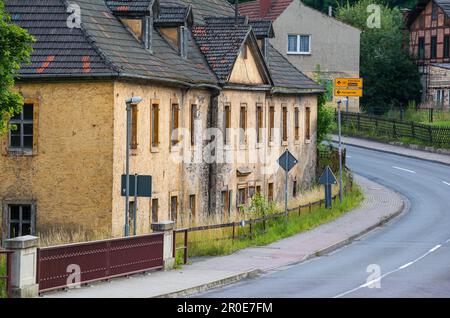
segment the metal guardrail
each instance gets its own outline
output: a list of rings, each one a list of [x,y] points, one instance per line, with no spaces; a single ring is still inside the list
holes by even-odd
[[[5,254],[6,258],[6,275],[0,276],[0,280],[4,280],[6,283],[6,294],[9,299],[12,295],[12,279],[11,275],[12,267],[12,256],[13,252],[12,251],[4,250],[0,250],[0,256]]]

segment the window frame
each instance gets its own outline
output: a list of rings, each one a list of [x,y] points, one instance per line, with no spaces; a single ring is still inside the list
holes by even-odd
[[[229,135],[231,127],[231,103],[227,103],[224,105],[223,120],[223,137],[224,145],[229,145],[230,143],[230,137]]]
[[[287,54],[292,55],[311,55],[312,45],[312,35],[308,34],[288,34],[287,37]],[[301,38],[304,37],[308,37],[308,51],[301,51]],[[295,36],[296,38],[296,49],[295,51],[291,51],[289,47],[289,38]]]
[[[275,105],[270,105],[269,108],[269,133],[269,143],[274,142],[274,137],[275,131],[274,133],[275,127],[275,120],[276,112]]]
[[[305,141],[308,142],[311,140],[311,107],[306,107],[305,110]]]
[[[431,36],[430,41],[430,59],[436,59],[437,57],[437,36]]]
[[[198,117],[198,105],[195,103],[191,103],[190,108],[190,145],[192,146],[196,146],[196,135],[195,124]]]
[[[288,105],[284,104],[282,104],[282,109],[281,116],[282,114],[281,120],[282,138],[282,143],[287,143],[289,139],[288,122]]]
[[[9,120],[9,125],[17,125],[19,130],[20,146],[12,146],[12,129],[10,128],[8,129],[7,138],[7,147],[8,153],[13,154],[31,155],[36,154],[37,128],[37,115],[36,115],[38,104],[33,100],[25,99],[22,111],[19,115],[21,117],[18,119],[14,119],[12,116]],[[24,119],[24,109],[27,105],[32,107],[32,119]],[[32,136],[32,143],[31,147],[25,147],[24,142],[24,137],[29,137]],[[24,133],[24,126],[32,124],[32,134],[30,135]]]
[[[246,103],[242,103],[240,104],[239,121],[239,131],[240,135],[239,139],[240,145],[244,145],[247,144],[247,136],[246,136],[248,124],[247,121],[248,121],[247,117],[248,117],[247,111],[248,111]]]
[[[419,60],[421,60],[425,59],[425,37],[419,37],[418,40],[418,49],[417,56]]]
[[[299,141],[300,139],[300,109],[299,107],[295,107],[294,110],[294,137],[295,141]]]
[[[170,143],[172,147],[174,147],[178,145],[180,140],[179,141],[178,131],[180,127],[180,106],[177,100],[172,100],[171,102],[171,106],[170,133]],[[177,132],[176,136],[173,132]]]
[[[264,111],[263,104],[261,103],[257,103],[256,106],[256,140],[257,144],[261,144],[263,142],[262,137],[262,135],[264,127]]]
[[[158,100],[152,100],[151,104],[150,119],[150,141],[151,149],[156,149],[159,147],[160,143],[160,101]]]
[[[450,56],[450,35],[444,35],[443,50],[443,58],[449,58]]]
[[[36,235],[36,218],[37,206],[36,201],[32,200],[3,200],[3,229],[5,229],[3,232],[3,239],[7,239],[11,238],[10,227],[10,206],[30,206],[30,214],[31,212],[30,221],[30,235]]]

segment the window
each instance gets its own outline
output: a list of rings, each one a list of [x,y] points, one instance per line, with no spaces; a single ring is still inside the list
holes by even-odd
[[[445,58],[449,58],[450,56],[450,37],[449,35],[445,35],[447,36],[444,36],[444,40],[443,53],[443,57]]]
[[[420,37],[418,40],[418,58],[420,59],[424,59],[425,57],[425,39],[424,37]]]
[[[437,38],[436,36],[432,36],[431,39],[431,50],[430,55],[431,59],[435,59],[437,54]]]
[[[172,221],[176,221],[177,220],[178,212],[178,197],[176,196],[171,196],[170,203],[170,207],[171,219]]]
[[[288,53],[291,54],[310,54],[311,52],[311,36],[309,35],[288,35]]]
[[[132,133],[131,140],[131,149],[137,149],[138,144],[137,135],[137,130],[138,112],[137,105],[131,105],[131,112],[132,120],[131,118],[132,124],[132,128],[131,135]]]
[[[262,194],[261,190],[261,186],[259,185],[257,185],[256,188],[256,193],[258,194]]]
[[[225,145],[228,144],[230,142],[229,137],[229,129],[231,129],[231,106],[230,104],[226,104],[224,108],[224,116],[223,121],[224,119],[223,132],[224,143]]]
[[[311,129],[310,124],[311,120],[310,119],[311,115],[311,111],[310,107],[307,107],[305,113],[305,125],[306,129],[305,136],[306,140],[310,140],[311,138]]]
[[[275,107],[273,106],[271,106],[269,110],[269,141],[272,142],[274,141],[274,129],[275,111]]]
[[[436,91],[436,98],[435,100],[438,105],[443,105],[444,101],[444,90],[440,90],[440,89]]]
[[[247,198],[247,189],[245,188],[240,188],[239,190],[238,188],[238,192],[237,205],[238,207],[242,207],[241,206],[246,204]]]
[[[33,149],[33,137],[34,124],[33,120],[34,114],[34,104],[25,104],[21,113],[14,116],[10,119],[10,123],[12,127],[10,131],[9,140],[9,150],[32,151]]]
[[[151,219],[152,223],[156,223],[158,222],[159,204],[158,200],[159,199],[156,198],[152,199],[152,209],[151,207],[152,214]]]
[[[196,196],[194,195],[190,195],[189,198],[189,207],[191,215],[191,218],[195,219],[196,215]]]
[[[257,104],[256,118],[256,122],[257,132],[256,130],[257,138],[257,143],[261,143],[262,141],[261,135],[263,127],[263,108],[261,104]]]
[[[269,202],[272,202],[274,199],[274,194],[273,183],[268,183],[268,193],[267,198]]]
[[[433,2],[432,7],[432,20],[437,20],[438,16],[438,9],[437,5]]]
[[[295,198],[297,195],[297,182],[295,179],[293,182],[293,197]]]
[[[197,116],[197,105],[193,105],[195,104],[191,105],[190,118],[190,133],[191,145],[193,146],[196,144],[195,137],[196,139],[195,124]]]
[[[178,136],[179,122],[179,104],[177,103],[172,103],[171,116],[171,142],[172,146],[174,146],[178,144],[179,140]]]
[[[299,124],[300,119],[299,117],[300,111],[298,107],[296,107],[294,113],[294,123],[295,135],[295,139],[297,142],[300,138],[300,122]]]
[[[158,147],[160,142],[159,137],[159,104],[152,104],[151,119],[151,138],[152,146],[154,147]]]
[[[223,212],[225,215],[229,215],[230,211],[230,192],[228,191],[222,191],[221,193],[221,197]]]
[[[254,186],[250,186],[248,189],[248,194],[249,198],[253,198],[254,194],[255,196],[256,188]]]
[[[13,238],[28,235],[33,235],[35,231],[35,227],[34,222],[35,219],[34,214],[34,207],[30,204],[12,204],[8,206],[8,214],[7,212],[8,219],[7,221],[9,233],[8,234],[8,238]]]
[[[245,60],[249,59],[248,58],[248,49],[247,44],[244,44],[242,48],[242,58]]]
[[[245,138],[247,126],[247,108],[246,104],[241,104],[240,111],[240,143],[243,144],[246,142],[246,138]]]
[[[288,130],[287,125],[288,111],[286,106],[283,106],[282,109],[282,139],[284,142],[288,141]]]

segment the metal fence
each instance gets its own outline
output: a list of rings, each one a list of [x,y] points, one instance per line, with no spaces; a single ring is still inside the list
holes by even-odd
[[[38,249],[38,271],[37,278],[39,286],[39,292],[43,292],[68,287],[75,283],[86,283],[143,272],[155,269],[159,269],[163,267],[163,248],[164,234],[160,233],[150,235],[74,244],[43,248]]]
[[[0,270],[0,298],[4,295],[7,297],[11,297],[12,293],[11,275],[12,263],[12,251],[0,250],[0,269],[4,268],[2,269],[4,270],[3,274]]]
[[[435,145],[439,147],[450,147],[450,127],[436,127],[429,125],[383,118],[381,117],[358,113],[342,112],[342,122],[343,128],[356,133],[361,132],[366,132],[373,133],[380,136],[387,136],[394,139],[404,137],[413,139],[431,145]]]
[[[189,241],[189,233],[194,232],[213,230],[231,228],[232,230],[232,236],[220,238],[223,240],[233,240],[247,237],[251,237],[257,233],[255,229],[258,224],[262,225],[263,232],[265,232],[268,221],[286,217],[285,211],[280,213],[272,214],[263,217],[247,220],[243,220],[239,222],[233,222],[222,224],[210,225],[179,229],[174,231],[173,242],[173,257],[176,257],[176,252],[179,250],[183,250],[183,262],[185,265],[188,261]],[[311,202],[307,204],[299,206],[293,209],[288,209],[289,214],[297,213],[299,217],[303,212],[312,213],[313,208],[325,206],[325,200],[320,200],[315,202]],[[177,234],[183,234],[182,246],[177,247]],[[248,227],[247,233],[241,235],[237,234],[239,229],[244,229]],[[334,203],[339,196],[333,196]]]

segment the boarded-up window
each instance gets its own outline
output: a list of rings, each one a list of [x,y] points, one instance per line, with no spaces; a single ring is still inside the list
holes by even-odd
[[[273,183],[269,183],[268,186],[268,191],[267,198],[269,202],[272,202],[274,198],[274,192]]]
[[[295,110],[294,114],[294,118],[295,136],[295,140],[299,140],[300,138],[300,117],[299,119],[300,112],[298,107],[296,107]]]
[[[246,142],[246,137],[245,139],[246,134],[247,124],[247,108],[246,104],[241,104],[240,111],[240,143],[243,144]]]
[[[196,140],[195,124],[197,116],[197,105],[193,104],[192,106],[191,104],[190,121],[190,134],[191,144],[193,147],[196,143]]]
[[[191,218],[195,219],[196,215],[196,196],[194,195],[190,195],[189,198],[189,207],[191,215]]]
[[[152,212],[151,219],[152,223],[156,223],[158,222],[159,204],[158,200],[159,199],[156,198],[152,199],[152,206],[151,210]]]
[[[271,106],[269,110],[269,140],[271,143],[274,139],[274,131],[275,111],[275,107],[273,106]]]
[[[138,126],[138,112],[137,105],[131,105],[131,110],[132,120],[131,118],[132,124],[132,128],[131,135],[132,133],[131,140],[131,149],[137,149],[138,143],[138,136],[137,138],[138,130],[137,132]]]
[[[176,221],[177,220],[178,212],[178,197],[176,196],[171,196],[170,201],[170,207],[171,219],[172,221]]]
[[[179,106],[177,103],[173,103],[171,109],[171,141],[172,145],[176,145],[179,141],[178,135],[179,123]]]
[[[154,147],[158,147],[160,142],[159,135],[159,104],[152,104],[151,119],[151,138],[152,146]]]
[[[282,109],[282,140],[284,141],[288,141],[288,129],[287,125],[288,111],[286,106],[283,106]]]
[[[262,104],[257,104],[256,118],[256,122],[257,132],[256,130],[257,138],[257,143],[261,143],[262,141],[262,130],[264,125],[263,124],[263,109]]]
[[[311,129],[310,125],[311,121],[311,111],[310,107],[307,107],[305,111],[305,125],[306,129],[305,136],[306,140],[310,140],[311,138]]]
[[[229,134],[231,127],[231,106],[232,105],[228,104],[226,106],[225,104],[224,111],[223,121],[224,123],[223,128],[223,132],[224,144],[229,144],[230,140],[229,139]]]

